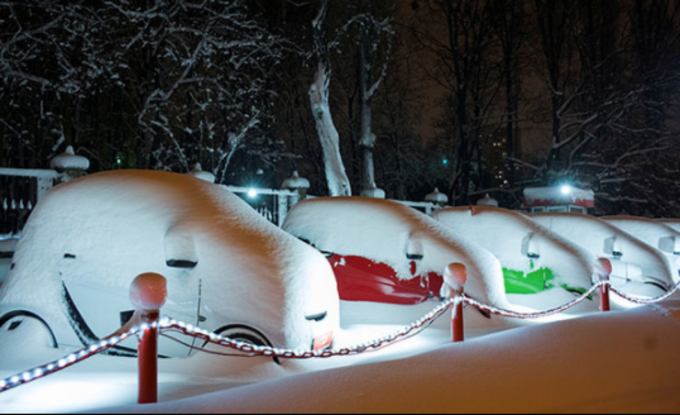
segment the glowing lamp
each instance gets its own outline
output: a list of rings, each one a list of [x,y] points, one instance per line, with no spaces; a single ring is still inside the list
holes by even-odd
[[[256,198],[258,195],[258,191],[256,189],[252,188],[250,188],[247,193],[248,197],[252,198]]]
[[[561,188],[561,192],[563,195],[567,195],[571,194],[572,190],[572,187],[568,185],[563,185]]]

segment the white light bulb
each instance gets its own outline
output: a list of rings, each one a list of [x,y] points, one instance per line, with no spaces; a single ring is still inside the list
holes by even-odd
[[[563,195],[569,195],[572,191],[572,190],[571,186],[567,185],[563,185],[561,188],[561,191]]]
[[[249,189],[247,193],[249,198],[254,198],[258,196],[258,193],[256,189],[252,188],[250,189]]]
[[[3,380],[0,380],[0,390],[4,389],[7,385],[7,382]]]

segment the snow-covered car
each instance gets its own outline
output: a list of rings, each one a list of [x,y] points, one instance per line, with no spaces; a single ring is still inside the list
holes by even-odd
[[[333,272],[325,258],[315,250],[266,221],[242,200],[222,187],[186,175],[149,171],[118,171],[92,175],[56,187],[39,203],[29,219],[15,253],[8,279],[0,291],[0,336],[12,331],[26,319],[40,322],[50,333],[55,345],[78,346],[92,343],[114,332],[130,319],[133,313],[129,298],[130,284],[137,275],[151,271],[167,278],[168,300],[161,313],[201,328],[255,344],[297,349],[321,349],[330,346],[339,326],[339,300]],[[161,339],[160,353],[169,356],[188,356],[190,349]],[[117,349],[123,355],[130,350]]]
[[[670,227],[679,232],[680,232],[680,219],[662,219],[658,221]]]
[[[467,294],[485,303],[505,308],[509,307],[503,288],[503,277],[500,264],[491,253],[446,228],[426,215],[398,202],[362,197],[334,197],[310,199],[296,204],[288,214],[283,225],[283,229],[325,253],[333,267],[341,300],[353,302],[376,302],[389,304],[410,305],[419,304],[432,299],[439,300],[443,281],[442,274],[449,263],[462,263],[467,267],[468,281],[464,290]]]
[[[11,259],[15,249],[18,239],[14,237],[8,236],[4,236],[0,235],[0,287],[5,280],[10,268],[11,264]]]
[[[591,287],[596,257],[586,250],[554,233],[519,212],[501,208],[486,206],[474,206],[472,207],[456,207],[441,209],[432,214],[433,218],[459,234],[465,235],[471,240],[488,250],[500,260],[503,267],[506,294],[511,295],[530,295],[561,289],[564,293],[560,302],[567,302],[570,296],[583,294]]]
[[[656,294],[660,293],[658,289],[666,291],[673,280],[673,273],[667,258],[658,250],[632,235],[623,231],[612,224],[590,215],[570,213],[538,213],[530,215],[532,219],[554,232],[580,245],[597,256],[610,259],[612,263],[612,282],[616,285],[621,286],[626,285],[626,291],[635,294],[644,295],[646,290],[644,285],[658,287]]]
[[[610,216],[601,218],[607,222],[632,235],[653,247],[661,251],[668,259],[675,272],[674,273],[672,282],[680,279],[680,238],[680,233],[670,226],[648,218],[629,216]]]

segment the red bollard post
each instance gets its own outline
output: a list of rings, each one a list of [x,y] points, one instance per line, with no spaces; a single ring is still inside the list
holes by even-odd
[[[599,258],[597,262],[596,268],[596,272],[599,276],[599,281],[605,283],[600,288],[600,310],[603,312],[607,312],[611,310],[610,305],[610,288],[609,284],[610,276],[612,272],[612,265],[609,259],[603,258]]]
[[[158,329],[157,325],[160,314],[160,309],[165,303],[167,296],[167,289],[166,280],[161,274],[147,273],[137,276],[130,287],[130,299],[136,310],[135,314],[137,314],[145,326],[139,338],[138,353],[138,379],[139,383],[138,396],[138,404],[157,403],[158,389]]]
[[[158,368],[158,331],[157,327],[152,327],[153,323],[158,321],[160,312],[146,312],[142,315],[142,319],[148,326],[140,335],[138,347],[138,382],[139,386],[138,393],[138,404],[157,403],[158,390],[157,386]]]
[[[452,263],[447,266],[444,273],[444,278],[445,282],[451,289],[451,295],[454,297],[458,297],[460,299],[454,305],[452,311],[452,339],[454,343],[463,342],[464,340],[464,321],[463,308],[464,304],[462,300],[464,292],[464,286],[467,280],[467,275],[465,265],[457,263]]]

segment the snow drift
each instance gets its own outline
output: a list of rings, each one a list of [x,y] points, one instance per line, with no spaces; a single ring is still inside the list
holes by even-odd
[[[148,171],[118,171],[92,175],[54,188],[38,205],[28,221],[14,257],[14,266],[0,292],[0,315],[10,310],[27,310],[42,317],[54,331],[60,344],[78,345],[91,342],[85,327],[74,320],[74,305],[96,337],[105,337],[120,327],[123,313],[131,308],[127,295],[131,281],[140,273],[155,272],[167,277],[169,297],[163,312],[213,331],[222,331],[226,326],[245,325],[264,333],[276,347],[309,349],[315,336],[337,330],[339,315],[337,287],[330,266],[322,255],[269,223],[238,197],[215,185],[187,175]]]
[[[584,318],[507,331],[457,345],[445,345],[410,358],[299,375],[149,406],[107,407],[106,413],[454,413],[677,413],[680,403],[677,386],[680,361],[677,351],[680,346],[680,302],[671,301],[655,306],[624,312],[602,313]]]

